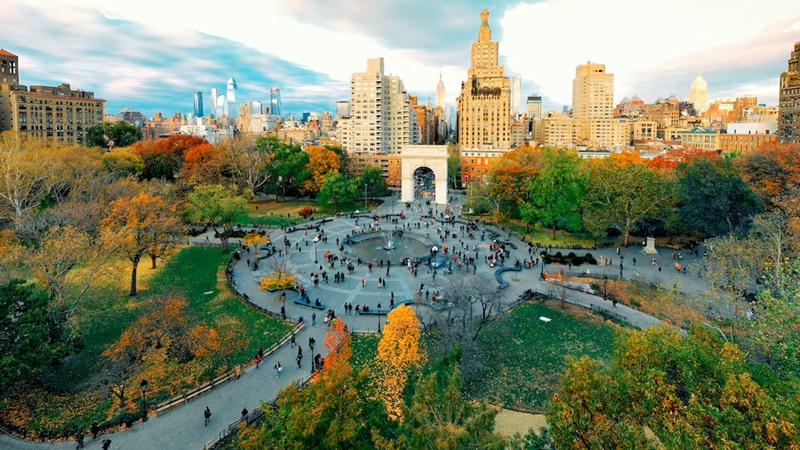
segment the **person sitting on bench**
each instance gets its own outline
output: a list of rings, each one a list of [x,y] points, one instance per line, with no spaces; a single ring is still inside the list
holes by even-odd
[[[369,309],[368,305],[363,305],[362,310],[364,312],[368,312],[369,310]]]
[[[317,307],[321,306],[321,303],[318,297],[315,301],[315,306],[319,306]]]
[[[310,304],[310,299],[307,297],[305,297],[305,302],[306,304]]]
[[[360,313],[360,306],[358,303],[355,307],[355,311],[357,315],[358,314]]]

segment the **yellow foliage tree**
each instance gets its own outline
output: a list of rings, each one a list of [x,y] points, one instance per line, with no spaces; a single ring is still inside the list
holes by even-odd
[[[311,178],[305,181],[303,187],[306,192],[315,195],[320,191],[324,181],[325,175],[331,172],[338,172],[341,165],[341,161],[338,155],[332,150],[326,147],[318,146],[310,146],[305,149],[309,156],[309,161],[307,168],[311,174]]]
[[[403,392],[409,372],[421,366],[425,359],[424,351],[420,348],[419,341],[421,332],[418,318],[412,308],[405,305],[401,305],[387,314],[387,322],[381,339],[378,344],[376,364],[379,372],[378,376],[382,387],[383,400],[390,417],[402,421],[402,414],[401,407],[403,399]]]

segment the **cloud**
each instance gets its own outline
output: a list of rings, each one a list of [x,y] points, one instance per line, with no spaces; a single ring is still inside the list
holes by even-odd
[[[22,82],[47,84],[67,82],[108,99],[108,112],[127,106],[149,112],[190,111],[192,91],[199,90],[208,95],[211,86],[223,90],[230,75],[238,80],[240,100],[267,100],[269,87],[279,85],[285,110],[333,110],[335,100],[348,99],[350,74],[364,70],[368,58],[384,57],[386,72],[401,76],[408,91],[423,100],[432,97],[441,72],[449,104],[453,104],[468,70],[470,45],[477,36],[479,13],[486,3],[473,0],[454,2],[414,0],[229,0],[214,7],[158,0],[48,0],[45,4],[20,0],[0,1],[1,45],[20,55]],[[534,91],[542,95],[547,108],[570,104],[574,67],[589,60],[604,63],[616,79],[615,100],[636,94],[647,101],[674,94],[684,99],[697,70],[702,70],[712,97],[757,93],[761,102],[775,103],[777,94],[776,76],[786,67],[786,60],[800,29],[800,4],[794,0],[769,0],[760,3],[741,0],[664,0],[656,10],[650,2],[619,0],[589,2],[582,0],[498,0],[489,5],[493,38],[500,41],[500,61],[506,65],[506,74],[523,76],[523,96]]]
[[[674,93],[684,99],[688,93],[689,85],[698,70],[721,77],[726,74],[722,85],[715,84],[714,77],[707,77],[711,96],[755,83],[761,84],[775,78],[778,64],[784,64],[793,44],[800,19],[800,3],[794,0],[772,0],[765,2],[710,0],[703,1],[677,0],[660,2],[655,9],[652,3],[635,0],[610,0],[599,2],[588,2],[580,0],[550,0],[534,4],[520,3],[506,10],[501,20],[504,38],[500,48],[510,70],[541,85],[543,93],[562,104],[571,103],[571,84],[576,66],[589,60],[606,64],[607,71],[615,74],[615,96],[617,100],[637,93],[646,100]],[[756,67],[769,67],[771,72],[756,79],[748,79]],[[778,91],[776,84],[772,95],[765,99],[774,102]]]

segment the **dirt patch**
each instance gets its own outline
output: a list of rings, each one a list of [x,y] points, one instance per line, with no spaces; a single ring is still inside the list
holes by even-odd
[[[524,436],[530,429],[534,429],[538,433],[541,427],[546,427],[547,423],[544,415],[520,412],[506,409],[501,409],[495,419],[495,431],[510,436],[518,433]]]

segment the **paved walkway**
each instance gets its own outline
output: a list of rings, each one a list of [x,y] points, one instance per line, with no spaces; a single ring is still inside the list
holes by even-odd
[[[324,351],[323,340],[326,327],[322,322],[323,312],[292,303],[291,298],[284,304],[276,300],[276,294],[258,290],[258,279],[268,271],[264,264],[255,270],[248,266],[246,255],[234,265],[234,278],[238,289],[259,305],[277,313],[284,305],[289,320],[296,323],[301,316],[307,326],[297,335],[296,342],[303,347],[303,366],[298,369],[295,360],[298,351],[287,343],[262,363],[260,369],[249,368],[240,379],[224,383],[185,404],[148,419],[146,423],[136,423],[132,429],[101,436],[97,441],[87,440],[87,448],[99,448],[101,438],[111,438],[113,449],[198,449],[217,439],[230,423],[240,418],[242,407],[252,411],[263,401],[274,397],[282,387],[291,382],[303,380],[309,376],[312,355]],[[385,276],[385,269],[378,268],[369,273],[365,265],[357,266],[354,275],[346,275],[344,283],[333,283],[333,272],[325,267],[330,276],[329,283],[314,287],[309,275],[319,269],[319,263],[315,263],[314,245],[305,243],[314,237],[311,231],[307,235],[300,231],[286,234],[278,230],[269,230],[272,241],[278,248],[286,235],[290,242],[293,256],[291,262],[312,299],[319,298],[322,303],[333,308],[351,330],[358,332],[376,332],[380,324],[385,323],[385,316],[345,315],[344,303],[366,304],[375,309],[379,302],[385,310],[389,305],[391,293],[395,293],[396,302],[411,298],[422,282],[429,291],[443,291],[448,276],[441,274],[435,279],[420,266],[417,278],[406,268],[393,264],[385,288],[378,287],[377,278]],[[620,250],[625,259],[624,278],[638,278],[678,287],[681,291],[695,291],[704,287],[702,283],[688,275],[677,274],[672,265],[671,249],[656,260],[663,268],[661,274],[640,251],[640,245]],[[569,301],[588,308],[608,310],[637,326],[644,328],[659,325],[661,321],[620,304],[615,310],[610,303],[595,296],[579,292],[571,292]],[[503,274],[510,286],[502,292],[505,307],[510,307],[527,288],[547,294],[551,285],[539,280],[540,267]],[[322,262],[325,250],[338,254],[336,238],[341,239],[355,227],[355,219],[338,218],[322,227],[329,242],[317,244],[318,261]],[[480,239],[480,229],[472,239],[462,233],[456,228],[448,227],[449,233],[457,233],[458,239],[449,239],[442,245],[457,246],[459,240],[471,248],[475,243],[479,247],[477,271],[489,275],[494,283],[494,270],[482,261],[490,238]],[[40,443],[20,440],[6,435],[0,435],[0,449],[74,448],[74,442]],[[422,201],[415,202],[410,211],[394,197],[377,210],[381,213],[405,210],[407,223],[420,222],[420,214],[429,208]],[[619,260],[614,247],[597,251],[575,249],[576,253],[590,252],[597,257],[601,255],[614,259],[616,266],[603,268],[591,266],[591,270],[619,275]],[[517,247],[507,260],[508,265],[528,257],[527,245],[512,237]],[[213,414],[209,427],[203,427],[202,410],[208,405]],[[272,368],[278,360],[285,369],[279,380]],[[313,354],[308,347],[308,337],[315,337],[316,346]],[[200,245],[208,242],[206,235],[189,240]],[[461,200],[456,196],[451,207],[458,212]],[[434,236],[441,224],[437,223],[427,230]],[[311,313],[317,313],[317,326],[311,326]],[[636,268],[632,262],[633,256],[637,258]],[[363,275],[366,284],[360,284]],[[295,250],[297,244],[302,251]]]

